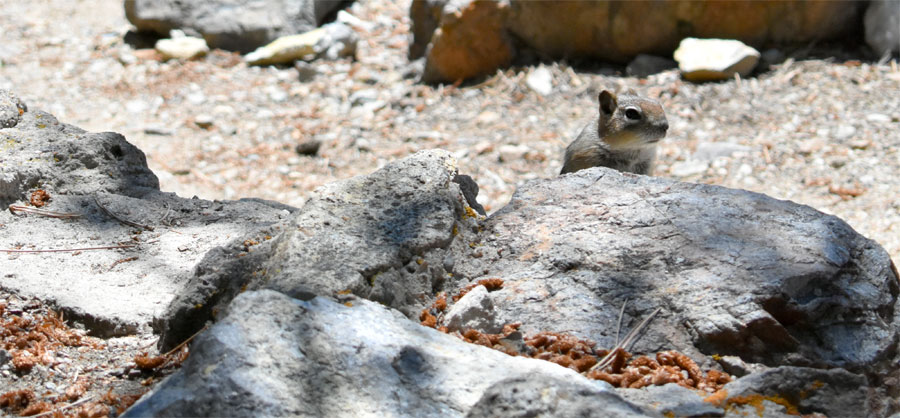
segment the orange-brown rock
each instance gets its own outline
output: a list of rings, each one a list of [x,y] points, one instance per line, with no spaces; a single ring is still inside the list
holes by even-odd
[[[426,82],[447,82],[491,73],[497,68],[509,64],[516,54],[515,46],[520,44],[535,50],[541,56],[557,58],[584,58],[623,63],[642,53],[669,57],[682,39],[688,37],[736,39],[755,47],[836,39],[857,30],[862,4],[854,1],[820,1],[816,0],[764,1],[667,0],[647,1],[558,1],[512,0],[505,1],[415,0],[411,9],[416,38],[410,50],[411,58],[426,51]]]
[[[423,78],[425,82],[453,82],[488,74],[511,63],[515,53],[511,37],[505,27],[509,7],[506,2],[486,1],[472,1],[457,9],[449,5],[444,8],[440,21],[440,25],[432,35],[430,44],[426,51],[426,62]]]

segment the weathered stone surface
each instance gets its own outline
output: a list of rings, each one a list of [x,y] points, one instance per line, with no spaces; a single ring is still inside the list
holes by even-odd
[[[487,348],[465,343],[456,338],[411,322],[395,311],[365,300],[351,300],[346,306],[322,297],[303,302],[270,290],[245,292],[234,300],[221,320],[197,338],[190,357],[178,371],[131,408],[124,416],[148,416],[389,416],[456,417],[465,415],[489,388],[506,379],[527,376],[530,381],[568,382],[547,397],[562,397],[569,393],[602,397],[613,411],[636,411],[611,391],[571,371],[548,362],[509,356]]]
[[[617,393],[627,400],[639,405],[646,405],[654,411],[664,416],[691,417],[719,417],[724,415],[724,410],[703,400],[708,394],[683,387],[676,384],[668,384],[663,386],[650,386],[639,389],[617,389]]]
[[[355,55],[358,36],[348,25],[338,22],[333,22],[322,27],[302,34],[282,37],[246,55],[245,60],[252,65],[284,64],[310,57],[324,57],[332,60],[343,57]]]
[[[71,194],[111,193],[137,197],[159,188],[156,176],[147,168],[145,155],[118,134],[110,132],[90,133],[76,127],[61,123],[53,116],[40,110],[23,112],[15,127],[0,130],[0,205],[7,205],[15,201],[27,199],[26,192],[40,187],[53,191],[64,191]]]
[[[188,34],[202,36],[210,47],[247,52],[273,41],[279,37],[306,32],[320,25],[328,14],[340,7],[345,2],[340,0],[235,0],[193,1],[187,2],[179,0],[125,0],[125,11],[127,19],[141,31],[148,31],[167,36],[172,29],[182,29]]]
[[[554,179],[529,182],[518,190],[509,205],[487,219],[475,247],[457,254],[453,274],[473,279],[502,277],[505,287],[491,294],[500,323],[523,322],[522,331],[529,335],[551,327],[597,341],[600,348],[613,346],[618,312],[626,298],[626,323],[634,324],[657,307],[664,308],[634,350],[647,353],[674,347],[703,364],[713,365],[707,354],[735,355],[753,363],[843,368],[869,376],[871,385],[896,372],[889,364],[897,354],[898,323],[897,312],[898,280],[887,253],[877,244],[857,234],[841,220],[807,207],[749,192],[620,173],[609,169],[593,169]]]
[[[44,253],[0,253],[0,286],[25,298],[35,297],[56,306],[66,317],[83,323],[92,334],[102,336],[128,335],[148,326],[162,315],[165,308],[180,290],[199,259],[211,249],[267,228],[290,215],[285,206],[252,200],[232,202],[212,202],[199,199],[185,199],[159,191],[157,178],[147,167],[144,154],[116,133],[92,133],[58,122],[51,114],[29,109],[14,128],[0,129],[0,204],[27,205],[31,192],[39,188],[50,194],[50,201],[41,209],[76,214],[78,218],[68,220],[0,210],[0,249],[51,250],[108,247],[126,243],[135,247]],[[98,207],[98,203],[124,220],[148,227],[124,225]],[[0,97],[9,97],[8,93],[0,92]]]
[[[600,1],[553,1],[509,0],[494,2],[467,0],[414,0],[410,13],[413,23],[414,40],[410,47],[410,57],[426,56],[426,82],[448,82],[492,73],[499,66],[508,65],[523,47],[534,50],[544,58],[584,58],[626,63],[639,54],[670,56],[682,38],[689,37],[737,39],[754,46],[782,43],[803,43],[815,40],[838,39],[857,30],[862,3],[851,1],[762,2],[754,1],[729,2],[682,0],[662,2],[651,7],[642,2]]]
[[[502,380],[490,387],[468,413],[467,418],[538,417],[588,417],[607,418],[656,416],[630,403],[624,401],[605,385],[598,382],[594,384],[586,384],[579,380],[564,380],[556,377],[529,375]]]
[[[900,0],[872,0],[869,4],[864,16],[865,36],[866,41],[875,53],[881,55],[892,52],[900,52]]]
[[[683,77],[691,82],[722,80],[733,78],[737,74],[743,77],[748,76],[756,66],[761,54],[755,49],[735,40],[684,38],[674,53],[674,58],[678,63]]]
[[[250,285],[278,290],[290,295],[327,294],[348,290],[358,295],[385,303],[410,314],[424,302],[423,297],[443,282],[442,251],[472,228],[472,220],[459,187],[453,180],[457,173],[455,160],[445,151],[422,151],[407,159],[392,163],[372,174],[329,184],[317,190],[316,196],[310,199],[287,232],[278,238],[275,257],[266,264],[267,275]],[[430,252],[440,258],[429,261]]]
[[[255,257],[242,260],[240,268],[221,270],[222,259],[232,259],[229,253],[209,254],[197,269],[187,288],[172,305],[163,325],[162,347],[169,347],[182,341],[203,325],[216,310],[221,310],[242,287],[250,289],[273,289],[297,298],[308,299],[316,295],[337,295],[351,293],[386,304],[414,317],[436,291],[444,287],[449,277],[445,266],[453,266],[444,259],[450,247],[464,247],[471,241],[476,215],[467,204],[458,184],[453,181],[457,174],[455,160],[446,151],[424,151],[390,164],[372,174],[328,184],[317,190],[284,232],[257,249]]]
[[[22,116],[27,109],[25,103],[14,94],[6,90],[0,90],[0,129],[5,128],[11,128],[16,126],[20,121]]]
[[[802,414],[820,413],[830,417],[877,416],[882,414],[867,414],[862,411],[872,411],[874,405],[869,405],[866,377],[840,369],[826,370],[783,366],[762,372],[751,374],[726,385],[723,390],[727,392],[727,399],[735,400],[742,399],[776,399]]]

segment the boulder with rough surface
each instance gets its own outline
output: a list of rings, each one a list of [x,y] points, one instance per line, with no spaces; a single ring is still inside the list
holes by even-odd
[[[174,346],[201,328],[216,310],[221,310],[242,289],[273,289],[300,299],[308,299],[316,295],[334,296],[351,293],[392,306],[413,318],[428,299],[454,279],[447,273],[455,261],[447,256],[450,247],[463,247],[472,241],[477,215],[467,203],[458,183],[454,181],[457,174],[456,162],[447,151],[434,150],[420,152],[403,160],[391,163],[374,173],[328,184],[318,189],[283,233],[253,249],[253,257],[240,261],[242,267],[234,271],[220,267],[224,261],[233,260],[236,249],[207,255],[188,284],[169,309],[163,328],[162,347]]]
[[[843,369],[866,378],[874,398],[885,400],[898,390],[896,385],[879,383],[896,378],[898,328],[898,279],[888,255],[878,244],[859,235],[841,220],[808,207],[744,191],[620,173],[610,169],[596,168],[553,179],[531,181],[520,188],[508,205],[485,220],[478,242],[455,255],[453,274],[474,280],[496,277],[504,279],[504,288],[490,293],[499,324],[521,322],[526,335],[548,330],[563,331],[598,342],[599,347],[612,347],[620,308],[625,304],[625,324],[635,324],[657,308],[662,309],[634,350],[651,353],[673,348],[710,367],[715,365],[712,355],[734,355],[753,363]]]
[[[67,318],[82,323],[91,334],[104,337],[127,335],[146,330],[160,318],[204,254],[232,242],[246,253],[245,239],[275,234],[277,223],[288,218],[292,208],[270,202],[248,199],[232,202],[223,202],[181,198],[173,194],[160,192],[157,177],[149,170],[144,154],[118,134],[110,132],[92,133],[61,122],[48,113],[18,105],[9,105],[19,120],[13,127],[0,128],[0,203],[5,208],[0,213],[0,249],[17,251],[0,253],[0,287],[24,298],[37,298],[51,304]],[[32,194],[46,196],[40,209],[67,214],[65,219],[25,212],[37,208],[30,202]],[[13,94],[0,90],[0,98],[10,98],[9,103],[21,103]],[[10,204],[26,209],[4,210]]]

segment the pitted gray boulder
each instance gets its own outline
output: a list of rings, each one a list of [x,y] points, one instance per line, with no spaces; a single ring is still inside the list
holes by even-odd
[[[224,260],[232,260],[237,250],[209,255],[198,267],[187,288],[170,307],[164,324],[161,345],[164,349],[180,342],[202,327],[216,310],[222,310],[241,289],[272,289],[300,299],[310,299],[316,295],[339,296],[350,293],[388,305],[414,318],[433,295],[453,279],[448,273],[455,260],[446,256],[450,249],[466,247],[474,238],[477,218],[454,179],[457,175],[456,162],[447,151],[433,150],[419,152],[405,159],[393,162],[374,173],[328,184],[318,189],[283,232],[254,250],[253,257],[239,262],[243,267],[235,271],[220,268]]]
[[[23,111],[20,118],[13,126],[0,130],[0,204],[5,205],[24,198],[27,191],[38,186],[53,193],[59,191],[74,194],[82,194],[103,192],[138,197],[151,191],[159,191],[158,179],[147,166],[145,154],[125,140],[123,136],[114,132],[91,133],[74,126],[61,123],[51,114],[38,110]],[[0,102],[0,111],[5,108]]]
[[[491,293],[500,323],[520,322],[526,335],[550,329],[598,341],[600,348],[613,346],[619,310],[627,298],[626,324],[634,324],[659,306],[662,310],[634,351],[651,353],[666,349],[678,349],[702,364],[713,365],[712,354],[741,356],[745,361],[773,366],[790,365],[823,368],[842,368],[868,376],[868,383],[883,396],[895,393],[897,387],[879,383],[897,373],[891,362],[897,357],[898,325],[898,279],[888,254],[876,243],[856,233],[844,221],[808,207],[745,191],[632,175],[598,168],[556,178],[529,182],[518,190],[509,205],[485,220],[478,244],[455,255],[458,261],[453,273],[473,280],[497,276],[506,280],[503,289]]]

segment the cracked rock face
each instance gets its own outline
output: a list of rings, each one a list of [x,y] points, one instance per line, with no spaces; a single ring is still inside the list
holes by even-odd
[[[413,317],[451,277],[448,273],[454,261],[445,257],[450,248],[462,247],[473,240],[476,214],[468,205],[458,183],[453,181],[457,174],[455,161],[446,151],[422,151],[403,160],[394,162],[371,174],[329,184],[319,189],[282,233],[254,248],[250,256],[239,260],[235,258],[239,248],[207,255],[184,292],[172,305],[163,328],[162,347],[168,347],[182,341],[201,327],[214,311],[221,310],[242,289],[272,289],[300,299],[309,299],[316,295],[342,296],[350,293],[383,303]]]
[[[447,248],[457,235],[467,217],[462,196],[457,184],[452,181],[456,174],[455,162],[443,151],[426,151],[400,162],[391,164],[372,174],[329,184],[318,190],[276,245],[275,256],[266,264],[267,276],[260,279],[257,286],[277,290],[293,296],[308,294],[328,294],[348,290],[354,293],[402,309],[416,302],[416,297],[428,294],[444,272],[428,271],[430,266],[443,270],[440,260],[424,262],[430,252]],[[408,279],[402,276],[419,272],[425,277]]]

